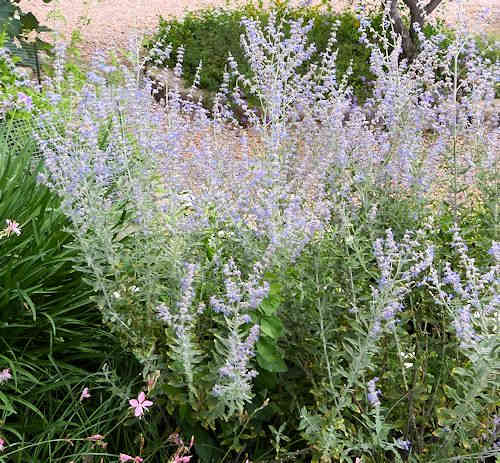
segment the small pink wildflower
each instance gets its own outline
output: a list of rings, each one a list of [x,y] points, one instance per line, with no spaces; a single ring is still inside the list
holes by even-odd
[[[12,233],[15,233],[18,237],[21,233],[21,228],[19,224],[15,221],[8,219],[6,219],[7,226],[4,230],[4,232],[8,238]]]
[[[129,400],[130,407],[134,409],[134,415],[137,417],[141,417],[143,416],[145,411],[147,411],[147,408],[153,405],[152,401],[146,399],[145,393],[142,390],[139,394],[137,399],[133,399]]]
[[[88,387],[85,387],[82,392],[80,398],[80,402],[84,401],[83,400],[91,397]]]
[[[6,382],[7,381],[12,378],[12,376],[9,368],[5,368],[7,369],[3,369],[0,373],[0,383]]]
[[[121,463],[130,461],[135,463],[139,463],[143,462],[143,460],[140,456],[132,457],[126,454],[120,453],[119,458],[119,460]]]
[[[6,447],[5,445],[5,441],[1,438],[0,439],[0,452],[3,452],[4,451]]]
[[[104,439],[104,436],[103,436],[99,434],[95,434],[88,437],[87,436],[87,440],[96,442]]]
[[[193,456],[176,456],[173,463],[189,463],[189,462],[192,457]]]

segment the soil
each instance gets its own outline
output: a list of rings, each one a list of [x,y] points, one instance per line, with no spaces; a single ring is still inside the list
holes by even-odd
[[[158,23],[158,17],[181,16],[187,11],[212,6],[234,7],[245,0],[52,0],[48,5],[39,0],[21,0],[20,4],[24,11],[32,11],[42,23],[48,25],[65,39],[69,39],[73,31],[80,30],[83,51],[87,55],[98,49],[105,49],[111,46],[123,47],[127,46],[129,39],[134,33],[145,34],[153,32]],[[500,0],[445,0],[433,15],[444,19],[451,24],[456,24],[458,17],[463,14],[473,29],[479,32],[487,31],[500,39]],[[330,0],[337,10],[352,7],[355,0]],[[480,18],[481,11],[489,8],[490,12],[488,20]],[[300,3],[306,0],[295,0],[291,3]],[[370,0],[377,3],[381,0]],[[263,2],[269,4],[269,0]]]

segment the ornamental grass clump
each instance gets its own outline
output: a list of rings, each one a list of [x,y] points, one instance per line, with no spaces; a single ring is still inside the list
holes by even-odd
[[[150,397],[180,426],[196,435],[194,446],[202,461],[245,460],[245,451],[267,459],[264,443],[274,436],[276,458],[306,453],[316,461],[425,461],[492,453],[492,436],[481,437],[494,418],[498,367],[495,324],[498,320],[498,267],[489,261],[497,252],[494,234],[497,209],[490,206],[496,188],[491,169],[497,162],[498,128],[488,122],[486,108],[491,101],[500,66],[476,54],[472,41],[460,32],[444,53],[438,36],[428,39],[421,35],[422,52],[410,63],[401,58],[401,43],[387,19],[381,46],[372,46],[371,69],[376,78],[372,98],[361,106],[354,103],[347,78],[336,80],[335,30],[319,62],[310,63],[316,48],[306,40],[311,25],[299,20],[283,25],[272,12],[266,25],[245,18],[242,44],[253,72],[250,79],[240,72],[236,60],[229,55],[224,81],[210,113],[192,96],[183,97],[175,84],[164,88],[165,97],[157,102],[151,96],[158,88],[141,75],[144,61],[135,53],[130,67],[99,55],[84,87],[71,92],[71,106],[42,115],[37,137],[46,167],[39,180],[58,192],[78,243],[83,266],[106,324],[142,364],[144,380],[159,373]],[[250,123],[249,131],[239,128],[230,108],[237,103]],[[243,89],[261,103],[258,112],[244,103]],[[182,75],[183,49],[177,55],[176,76]],[[472,260],[465,248],[480,235]],[[361,18],[361,36],[371,23]]]
[[[67,229],[70,223],[59,207],[60,199],[44,186],[37,183],[37,175],[42,169],[42,163],[36,159],[37,152],[34,140],[26,136],[26,131],[12,121],[0,128],[0,395],[0,461],[17,463],[26,461],[37,462],[86,457],[96,451],[85,437],[97,433],[106,434],[109,442],[123,448],[130,447],[131,428],[115,432],[116,423],[126,415],[124,400],[132,387],[137,387],[137,364],[131,356],[122,352],[118,342],[102,325],[100,312],[90,302],[93,291],[84,281],[82,272],[74,268],[78,254],[72,234]],[[103,370],[104,363],[111,369],[120,371],[121,377],[113,385]]]

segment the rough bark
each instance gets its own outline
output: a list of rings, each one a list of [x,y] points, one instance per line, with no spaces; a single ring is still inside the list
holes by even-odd
[[[443,0],[431,0],[425,5],[417,0],[402,0],[410,12],[410,25],[406,26],[402,19],[399,7],[398,0],[388,0],[390,3],[389,13],[393,21],[395,32],[402,38],[402,46],[404,58],[411,62],[415,57],[418,52],[418,36],[413,26],[416,22],[423,29],[427,18]]]

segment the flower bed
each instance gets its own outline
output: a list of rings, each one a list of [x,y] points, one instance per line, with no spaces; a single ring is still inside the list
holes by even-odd
[[[80,455],[93,454],[107,461],[191,461],[277,461],[301,457],[304,461],[421,462],[497,454],[498,323],[498,128],[488,123],[485,109],[493,99],[499,67],[477,52],[473,37],[457,34],[443,53],[442,37],[421,38],[424,49],[410,65],[401,59],[397,36],[383,47],[386,31],[370,46],[370,71],[375,76],[372,97],[362,106],[356,104],[348,79],[336,79],[335,33],[314,65],[315,49],[307,38],[313,25],[291,20],[283,24],[272,13],[266,24],[246,17],[242,45],[252,72],[248,77],[231,57],[211,111],[173,85],[155,102],[153,84],[140,76],[145,62],[132,55],[133,68],[103,54],[97,55],[84,84],[75,86],[64,76],[60,47],[54,79],[44,88],[53,104],[50,111],[42,111],[34,135],[44,163],[37,179],[59,196],[76,252],[76,266],[93,292],[91,300],[114,340],[140,364],[140,376],[125,386],[114,386],[124,374],[117,368],[116,378],[106,369],[102,396],[98,400],[95,387],[81,381],[73,391],[79,410],[95,406],[102,421],[75,434],[53,435],[54,459],[70,455],[60,439],[79,446]],[[17,434],[0,431],[5,459],[18,453]],[[258,142],[252,144],[230,108],[238,104]],[[109,428],[99,401],[108,399],[116,425]],[[362,17],[360,35],[378,36],[368,19]],[[182,78],[183,52],[175,54],[174,75]],[[255,112],[242,97],[244,89],[261,105]],[[121,440],[120,428],[135,430]],[[8,242],[17,239],[11,222]],[[459,65],[467,55],[467,74]]]

